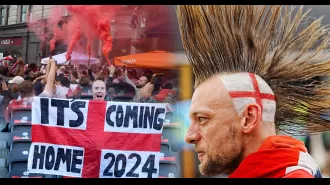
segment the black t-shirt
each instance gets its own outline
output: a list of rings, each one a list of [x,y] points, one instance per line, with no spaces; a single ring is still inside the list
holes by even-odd
[[[3,96],[2,103],[1,101],[0,108],[0,118],[3,118],[3,113],[7,107],[9,103],[12,99],[12,98],[10,90],[5,90],[0,92],[0,96]]]
[[[37,96],[43,92],[44,86],[41,82],[41,80],[40,80],[36,81],[36,83],[34,85],[34,92],[36,96]]]
[[[12,94],[12,99],[17,100],[19,96],[19,93],[17,92],[13,93]]]

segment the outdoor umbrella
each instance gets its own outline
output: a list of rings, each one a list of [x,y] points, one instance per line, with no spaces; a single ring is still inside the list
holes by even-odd
[[[115,57],[114,62],[116,66],[121,66],[125,65],[128,68],[153,68],[153,69],[157,68],[164,69],[168,69],[175,68],[177,65],[175,59],[176,61],[176,54],[165,51],[159,50],[154,51],[145,53],[135,54],[125,56]]]

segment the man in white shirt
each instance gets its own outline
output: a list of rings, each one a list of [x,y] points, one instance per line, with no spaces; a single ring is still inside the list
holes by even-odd
[[[69,79],[65,77],[61,77],[59,80],[59,82],[56,86],[55,96],[54,94],[54,96],[58,98],[66,98],[68,94],[71,89],[70,88],[70,81]]]

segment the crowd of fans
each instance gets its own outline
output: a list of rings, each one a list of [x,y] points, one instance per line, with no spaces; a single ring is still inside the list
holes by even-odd
[[[109,66],[100,66],[93,70],[90,66],[78,65],[79,66],[71,65],[58,65],[54,59],[50,59],[47,65],[38,66],[34,64],[25,65],[22,59],[18,59],[13,66],[0,66],[0,76],[1,84],[0,91],[1,113],[7,126],[1,131],[7,133],[12,107],[16,105],[30,105],[34,96],[54,98],[60,98],[81,99],[105,101],[137,102],[146,103],[175,103],[178,94],[177,87],[177,78],[174,70],[150,70],[152,69],[143,70],[139,76],[135,69],[126,69],[121,67]],[[162,77],[156,81],[152,80],[155,73],[163,73]]]

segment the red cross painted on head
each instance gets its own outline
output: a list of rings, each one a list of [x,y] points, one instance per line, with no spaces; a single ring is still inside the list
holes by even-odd
[[[249,97],[253,97],[256,99],[256,103],[260,106],[261,110],[263,110],[262,99],[275,100],[275,96],[273,94],[267,93],[261,93],[260,90],[257,80],[254,73],[249,73],[249,76],[251,80],[255,91],[254,92],[246,91],[233,91],[229,92],[230,96],[233,98],[240,98]]]
[[[32,138],[32,142],[37,142],[71,146],[84,147],[84,155],[82,177],[85,178],[98,178],[100,173],[100,162],[102,149],[115,150],[151,151],[160,152],[161,140],[161,134],[151,134],[131,133],[109,132],[104,132],[105,116],[107,102],[99,101],[94,101],[90,100],[88,106],[88,113],[86,130],[70,129],[58,127],[44,126],[36,124],[32,128],[33,137]],[[45,135],[50,132],[59,137],[50,138]],[[122,142],[126,140],[130,142],[125,142],[125,146]],[[92,171],[92,174],[87,174],[88,171]],[[143,142],[145,145],[136,144]],[[91,144],[95,144],[93,148],[91,148]],[[160,148],[154,147],[156,144]],[[58,134],[64,132],[67,134]],[[70,134],[70,138],[66,136]]]

